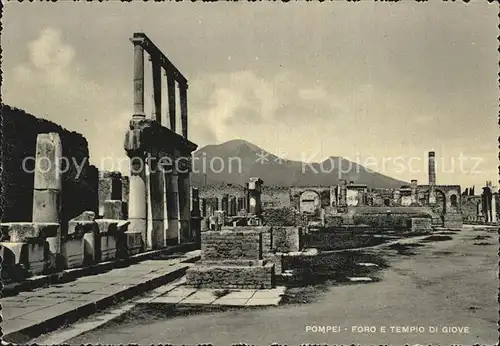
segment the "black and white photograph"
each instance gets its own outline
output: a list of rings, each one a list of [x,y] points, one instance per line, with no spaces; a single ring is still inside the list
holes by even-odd
[[[499,68],[500,7],[497,1],[372,1],[138,1],[1,1],[1,161],[0,220],[1,292],[1,345],[234,345],[271,346],[328,345],[499,346],[500,115]]]

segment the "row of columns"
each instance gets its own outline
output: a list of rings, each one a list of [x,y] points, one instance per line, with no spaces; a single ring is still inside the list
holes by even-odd
[[[160,248],[168,245],[191,240],[190,223],[190,172],[177,173],[177,167],[159,167],[155,160],[145,161],[146,153],[143,146],[145,140],[141,131],[141,124],[145,121],[146,117],[144,110],[144,49],[142,45],[144,37],[135,37],[131,40],[134,44],[134,111],[126,141],[127,152],[131,160],[129,211],[130,229],[140,233],[146,248],[151,249]],[[161,124],[161,73],[162,67],[158,56],[151,56],[153,80],[153,108],[154,120]],[[171,131],[176,132],[176,118],[175,75],[170,71],[166,71],[167,82],[168,112]],[[180,104],[182,135],[187,141],[187,81],[181,83],[177,80],[180,91]],[[180,152],[178,148],[171,148],[173,159],[178,158],[182,154],[190,157],[191,153]]]
[[[227,216],[236,216],[242,210],[247,210],[247,197],[241,197],[225,195],[220,199],[221,201],[219,204],[219,198],[215,197],[207,198],[200,198],[200,213],[203,217],[207,217],[215,215],[215,211],[220,210],[224,211]]]

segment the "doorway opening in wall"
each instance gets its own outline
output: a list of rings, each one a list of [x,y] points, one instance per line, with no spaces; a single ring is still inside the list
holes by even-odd
[[[450,198],[450,203],[452,207],[457,207],[457,197],[456,195],[452,195]]]

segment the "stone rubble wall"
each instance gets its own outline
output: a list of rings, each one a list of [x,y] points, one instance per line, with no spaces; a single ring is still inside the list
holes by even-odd
[[[188,286],[204,288],[221,289],[269,289],[274,287],[274,264],[267,264],[263,266],[249,266],[245,267],[237,266],[195,266],[188,269],[186,275],[186,281]]]

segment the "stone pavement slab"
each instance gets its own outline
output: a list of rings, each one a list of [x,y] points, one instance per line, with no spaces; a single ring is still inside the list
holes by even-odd
[[[150,303],[154,303],[171,304],[176,304],[183,300],[186,297],[180,296],[160,296],[144,302]]]
[[[212,305],[216,305],[235,306],[245,306],[248,301],[251,298],[228,298],[225,296],[215,300],[212,304]]]
[[[231,292],[224,296],[218,299],[244,299],[246,298],[247,300],[251,298],[255,293],[258,290],[243,290],[239,291],[235,291]]]
[[[274,297],[258,298],[252,297],[247,301],[246,306],[277,306],[281,300],[281,297]]]
[[[167,293],[166,295],[172,297],[182,297],[184,298],[192,294],[198,290],[196,288],[192,288],[180,286],[177,287]]]
[[[284,287],[276,287],[278,288],[270,289],[256,290],[252,298],[269,298],[278,297],[284,294],[284,290],[285,291]]]
[[[110,271],[93,276],[91,280],[76,280],[44,288],[40,288],[31,292],[23,292],[15,296],[0,299],[0,305],[4,302],[2,327],[4,334],[4,341],[16,343],[25,343],[44,332],[55,329],[64,324],[70,323],[87,316],[114,303],[118,299],[127,299],[142,292],[156,288],[167,281],[175,279],[184,275],[188,265],[181,262],[193,260],[193,256],[188,255],[179,258],[155,261],[155,266],[163,269],[155,275],[151,275],[145,278],[131,280],[129,276],[116,281],[110,279],[117,276]],[[122,276],[124,272],[131,273],[138,273],[138,276],[151,274],[151,265],[149,264],[138,269],[121,270]],[[185,298],[187,291],[178,298]]]
[[[216,300],[217,298],[214,294],[214,290],[198,290],[181,301],[179,302],[182,304],[210,304]]]

